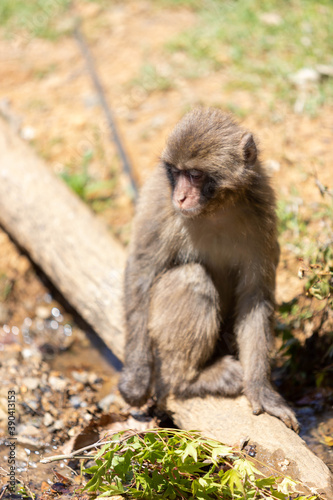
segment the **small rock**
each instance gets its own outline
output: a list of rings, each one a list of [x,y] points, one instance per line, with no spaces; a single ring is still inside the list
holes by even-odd
[[[20,132],[21,137],[25,140],[30,141],[34,139],[36,135],[35,129],[34,128],[29,126],[26,126],[21,129],[21,134]]]
[[[51,375],[48,380],[48,382],[52,389],[56,390],[57,391],[62,391],[66,389],[67,385],[67,381],[62,378],[55,376]]]
[[[318,83],[320,76],[318,71],[312,68],[303,68],[291,76],[290,77],[291,81],[298,87],[305,87],[314,84]]]
[[[36,377],[26,377],[23,382],[27,389],[32,390],[36,390],[39,385],[39,379]]]
[[[102,411],[107,412],[111,404],[114,402],[115,398],[114,394],[108,394],[108,395],[98,402],[98,406]]]
[[[78,435],[80,431],[80,429],[77,425],[77,427],[73,427],[68,431],[68,435],[71,437]]]
[[[50,317],[51,315],[51,309],[53,309],[49,306],[38,306],[35,311],[36,316],[41,319],[46,319]]]
[[[333,66],[330,65],[320,64],[316,66],[316,70],[320,73],[320,75],[327,77],[333,77]]]
[[[34,400],[26,400],[26,402],[29,407],[30,408],[35,411],[37,411],[39,406],[38,401]]]
[[[80,396],[74,395],[75,396],[71,396],[69,399],[70,404],[75,408],[79,408],[81,406],[82,400]]]
[[[282,17],[278,14],[274,12],[264,12],[266,13],[262,13],[259,17],[262,22],[267,25],[272,26],[278,26],[282,24]]]
[[[102,381],[101,377],[96,374],[97,373],[92,372],[90,374],[89,372],[88,380],[89,384],[93,385],[98,383]]]
[[[282,471],[288,470],[287,469],[288,465],[290,465],[290,461],[287,459],[284,460],[280,462],[278,462],[278,464]]]
[[[59,419],[55,421],[53,427],[54,430],[59,430],[63,428],[64,428],[64,423],[62,419]]]
[[[50,413],[46,412],[43,419],[43,424],[47,427],[53,424],[54,423],[54,419]]]
[[[17,429],[17,433],[19,437],[35,437],[39,436],[40,432],[40,430],[36,427],[33,425],[27,424],[29,425],[20,424]]]
[[[89,373],[86,371],[72,371],[71,373],[74,379],[78,382],[85,384],[89,381]]]
[[[38,364],[39,363],[41,363],[42,359],[42,354],[37,347],[25,347],[21,352],[23,359],[30,359],[34,361]]]

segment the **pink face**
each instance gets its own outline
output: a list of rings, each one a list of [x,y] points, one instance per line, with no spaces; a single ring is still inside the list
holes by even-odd
[[[179,170],[173,167],[172,172],[175,183],[172,200],[175,208],[183,214],[189,216],[194,215],[201,210],[201,203],[200,201],[201,191],[204,175],[201,171],[195,170]]]

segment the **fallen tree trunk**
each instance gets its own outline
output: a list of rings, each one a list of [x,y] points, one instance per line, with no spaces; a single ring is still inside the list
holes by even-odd
[[[42,269],[70,303],[94,329],[116,356],[122,359],[124,343],[121,300],[122,294],[122,276],[125,259],[125,251],[108,233],[104,226],[61,180],[57,179],[27,145],[22,142],[4,122],[0,119],[0,223]],[[196,429],[227,444],[238,444],[247,436],[257,445],[258,459],[274,468],[281,474],[289,475],[315,491],[324,494],[328,499],[333,497],[332,477],[326,465],[308,449],[303,440],[277,419],[266,414],[255,417],[245,396],[234,399],[208,397],[204,399],[197,398],[181,401],[170,398],[167,405],[177,424],[184,429]],[[280,464],[284,461],[283,473]]]

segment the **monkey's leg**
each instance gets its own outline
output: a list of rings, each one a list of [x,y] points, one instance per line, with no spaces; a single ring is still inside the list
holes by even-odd
[[[239,303],[238,320],[236,323],[236,331],[239,348],[240,360],[244,370],[244,392],[252,406],[254,414],[258,414],[264,411],[279,418],[289,427],[297,431],[299,427],[297,420],[294,413],[284,400],[281,395],[276,392],[271,385],[270,380],[270,368],[269,355],[271,338],[273,307],[270,302],[261,300],[253,302],[256,293],[253,293],[251,301],[248,297]]]
[[[219,359],[213,364],[202,369],[199,373],[196,379],[189,381],[181,381],[178,386],[174,388],[174,393],[180,397],[186,397],[203,396],[207,394],[230,396],[236,396],[240,394],[243,388],[243,371],[240,362],[228,355]]]
[[[151,300],[149,327],[149,333],[154,345],[155,357],[155,383],[157,396],[162,397],[167,393],[172,392],[180,397],[201,396],[208,394],[238,395],[243,387],[242,381],[243,375],[240,363],[230,356],[226,356],[213,363],[209,363],[214,353],[220,330],[220,321],[219,298],[218,293],[211,279],[203,267],[199,264],[188,264],[171,269],[163,274],[153,286]]]

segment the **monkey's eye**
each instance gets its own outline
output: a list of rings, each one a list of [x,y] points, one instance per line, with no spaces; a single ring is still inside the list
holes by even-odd
[[[164,162],[164,163],[166,170],[170,172],[174,175],[178,174],[179,172],[179,170],[172,164],[168,162]]]
[[[199,180],[203,178],[204,173],[198,170],[193,169],[188,171],[187,172],[190,177],[191,178],[195,180]]]

